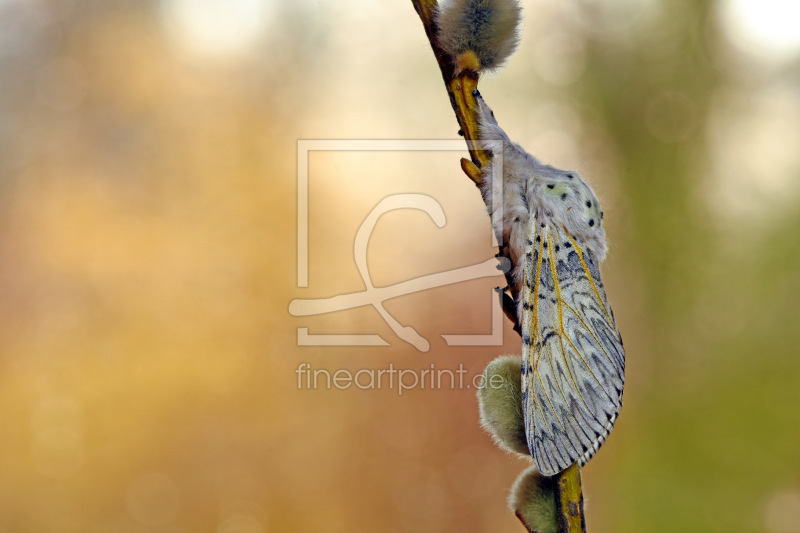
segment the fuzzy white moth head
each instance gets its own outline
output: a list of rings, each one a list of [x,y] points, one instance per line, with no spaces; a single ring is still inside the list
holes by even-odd
[[[489,210],[493,225],[499,241],[509,247],[510,257],[515,266],[514,279],[520,282],[522,263],[519,259],[526,252],[531,222],[562,227],[574,239],[593,252],[601,262],[607,250],[604,230],[602,226],[603,212],[595,194],[577,172],[558,169],[540,162],[511,140],[498,124],[492,111],[476,93],[479,109],[480,140],[484,149],[491,149],[496,153],[490,166],[482,170],[482,193]],[[495,202],[495,196],[502,191],[502,201]],[[495,174],[502,175],[502,181],[495,179]]]

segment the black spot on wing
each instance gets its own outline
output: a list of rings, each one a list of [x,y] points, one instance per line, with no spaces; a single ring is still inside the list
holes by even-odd
[[[570,251],[567,257],[567,265],[570,272],[578,273],[583,271],[583,266],[577,252],[575,251]]]
[[[564,283],[573,278],[573,274],[572,270],[563,260],[559,260],[556,267],[557,277],[560,283]]]
[[[565,260],[562,255],[559,259],[556,269],[559,282],[566,286],[571,282],[585,278],[586,276],[583,266],[578,255],[575,251],[569,251]]]
[[[537,347],[543,347],[547,343],[549,339],[557,335],[554,331],[549,331],[544,337],[540,343],[537,343]]]
[[[534,248],[531,252],[526,253],[526,261],[528,261],[528,265],[532,266],[534,270],[538,262],[539,254],[538,249]],[[526,274],[526,280],[525,282],[528,288],[532,289],[534,285],[532,280]]]

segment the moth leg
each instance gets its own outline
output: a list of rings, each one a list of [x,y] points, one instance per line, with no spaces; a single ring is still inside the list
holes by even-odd
[[[480,186],[482,182],[481,173],[480,168],[471,161],[465,158],[461,158],[461,167],[464,172],[476,185]]]
[[[508,287],[504,289],[499,287],[495,289],[498,293],[503,311],[506,316],[514,325],[514,331],[521,335],[521,329],[518,318],[517,307],[513,299],[509,294],[505,292]]]

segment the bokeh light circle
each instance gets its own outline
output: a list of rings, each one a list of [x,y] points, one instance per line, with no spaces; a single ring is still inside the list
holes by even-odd
[[[169,35],[180,48],[193,54],[206,57],[229,58],[247,53],[263,36],[268,24],[269,12],[269,3],[265,0],[162,0],[161,7],[162,20]]]

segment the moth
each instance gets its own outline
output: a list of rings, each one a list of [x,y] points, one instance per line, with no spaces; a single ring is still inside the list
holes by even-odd
[[[545,475],[555,475],[577,462],[583,465],[596,453],[611,431],[621,408],[624,382],[625,355],[622,341],[600,277],[599,266],[607,251],[601,206],[592,190],[577,172],[561,170],[540,162],[512,141],[498,124],[491,110],[476,91],[479,121],[479,139],[485,148],[498,143],[502,144],[489,166],[481,171],[481,191],[499,241],[506,247],[514,268],[511,274],[514,309],[522,335],[522,393],[525,430],[528,448],[538,470]]]

